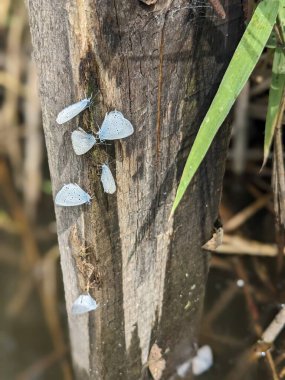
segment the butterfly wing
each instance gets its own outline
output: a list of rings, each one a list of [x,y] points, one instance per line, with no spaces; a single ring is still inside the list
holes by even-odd
[[[102,167],[101,180],[104,190],[104,192],[111,194],[115,193],[116,189],[116,186],[114,178],[111,171],[107,165],[103,163]]]
[[[96,138],[91,134],[86,133],[85,131],[80,128],[76,129],[78,130],[73,131],[71,136],[72,144],[74,150],[77,155],[81,155],[84,154],[90,150],[96,143]]]
[[[60,112],[59,113],[56,120],[58,124],[62,124],[70,120],[76,116],[90,105],[91,101],[91,98],[86,98],[65,108]]]
[[[90,311],[95,310],[98,306],[95,300],[88,294],[82,294],[77,298],[73,304],[71,309],[71,313],[74,315],[77,315],[89,312]]]
[[[112,140],[124,138],[130,136],[134,131],[132,124],[126,119],[124,117],[121,112],[117,111],[112,111],[106,115],[103,122],[98,134],[100,140]]]
[[[134,133],[134,129],[132,124],[131,123],[128,119],[124,118],[124,122],[125,122],[124,126],[124,130],[125,136],[123,137],[127,137],[133,134]]]
[[[192,370],[194,375],[199,375],[201,374],[210,368],[213,364],[213,354],[211,349],[210,346],[206,345],[201,347],[198,351],[196,356],[192,359]]]
[[[62,188],[57,194],[55,198],[55,204],[59,206],[76,206],[84,204],[90,202],[91,198],[89,195],[76,184],[67,184],[62,187]]]

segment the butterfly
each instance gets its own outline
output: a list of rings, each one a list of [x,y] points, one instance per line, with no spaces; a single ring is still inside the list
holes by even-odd
[[[108,165],[104,164],[102,166],[101,180],[104,190],[104,192],[111,194],[115,193],[116,189],[116,186],[114,178],[110,169]]]
[[[63,186],[62,188],[57,194],[55,198],[55,204],[59,206],[76,206],[81,205],[86,203],[90,203],[91,199],[92,199],[90,195],[83,190],[80,186],[76,184],[71,183]]]
[[[99,128],[98,136],[100,140],[114,140],[124,138],[129,136],[133,134],[134,129],[130,121],[125,118],[121,112],[116,110],[106,113],[104,120],[100,129]]]
[[[76,299],[72,305],[71,312],[74,315],[78,315],[82,314],[87,313],[90,311],[95,310],[97,309],[98,305],[95,299],[91,297],[89,293],[87,294],[82,294]]]
[[[92,101],[92,96],[88,98],[86,98],[65,108],[61,111],[59,113],[56,119],[57,124],[62,124],[72,119],[80,113],[91,105]]]
[[[81,155],[84,154],[90,150],[96,143],[96,138],[91,133],[87,133],[81,128],[76,129],[78,130],[73,131],[71,135],[72,145],[74,150],[77,155]]]

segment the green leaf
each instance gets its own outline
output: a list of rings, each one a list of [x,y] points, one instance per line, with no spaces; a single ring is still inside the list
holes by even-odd
[[[181,200],[189,184],[206,154],[218,130],[224,121],[241,90],[248,79],[256,64],[267,42],[277,17],[279,5],[279,1],[275,0],[263,0],[257,7],[233,56],[224,76],[214,99],[201,125],[187,160],[172,208],[171,214],[172,216]]]
[[[278,29],[281,34],[281,39],[284,46],[285,38],[285,0],[280,0],[280,5],[278,14],[277,19],[277,23]]]
[[[268,107],[267,112],[265,129],[264,150],[264,159],[262,167],[266,164],[268,157],[270,149],[281,106],[282,100],[284,95],[285,81],[285,58],[284,49],[277,47],[274,54],[272,73],[271,85],[269,94]]]
[[[271,49],[275,49],[277,46],[277,41],[275,31],[272,31],[272,32],[266,44],[266,47]]]

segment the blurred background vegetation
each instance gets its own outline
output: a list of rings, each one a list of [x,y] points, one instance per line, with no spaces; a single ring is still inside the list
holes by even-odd
[[[26,10],[23,0],[1,0],[0,5],[0,263],[0,379],[30,380],[35,379],[72,379],[67,328],[67,323],[57,244],[55,221],[37,87],[36,69],[31,59],[32,51]],[[280,379],[285,377],[285,345],[284,334],[277,339],[270,361],[263,351],[256,348],[257,354],[254,361],[245,359],[268,324],[285,301],[285,280],[282,260],[277,261],[278,251],[275,241],[275,221],[271,180],[271,157],[267,166],[259,173],[263,158],[264,127],[271,76],[272,52],[265,51],[249,82],[240,95],[233,114],[233,138],[230,148],[224,185],[224,193],[220,211],[222,221],[224,225],[224,244],[213,253],[200,340],[200,344],[210,344],[214,353],[214,367],[203,375],[201,379]]]
[[[0,5],[0,220],[0,294],[1,303],[0,324],[0,378],[5,380],[16,379],[71,379],[70,362],[68,358],[68,343],[66,315],[60,270],[55,221],[45,145],[41,120],[40,104],[37,87],[37,72],[31,57],[32,51],[26,6],[22,0],[1,0]]]

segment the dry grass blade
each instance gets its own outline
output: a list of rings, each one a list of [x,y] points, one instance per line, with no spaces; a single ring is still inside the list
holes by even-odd
[[[275,364],[273,360],[271,352],[268,349],[266,352],[266,356],[269,367],[272,373],[272,376],[273,380],[280,380],[280,379],[277,372]]]
[[[258,190],[255,186],[251,185],[249,185],[248,187],[247,185],[247,189],[250,194],[257,199],[259,199],[263,195],[261,191]],[[274,214],[274,210],[273,203],[269,202],[264,206],[270,211],[270,213]]]
[[[285,368],[284,366],[279,375],[280,379],[283,379],[285,376]]]
[[[215,249],[211,249],[211,251],[217,253],[222,254],[233,255],[231,254],[240,255],[249,255],[265,257],[275,257],[278,252],[278,247],[274,244],[267,244],[252,240],[250,240],[240,236],[234,236],[225,234],[223,240],[223,244]],[[285,255],[285,249],[283,253]]]
[[[273,182],[274,202],[274,206],[276,217],[276,223],[275,221],[278,249],[277,272],[281,273],[283,266],[284,261],[283,258],[283,253],[285,245],[285,183],[284,156],[282,138],[282,116],[284,112],[285,106],[285,97],[284,97],[277,121],[275,132],[274,141],[274,160],[272,182]]]
[[[281,128],[277,128],[276,130],[275,139],[275,154],[276,168],[275,166],[276,174],[276,178],[278,186],[277,192],[278,198],[278,205],[279,203],[278,210],[279,210],[278,217],[280,222],[284,227],[285,225],[285,176],[283,156],[283,152],[282,137]]]
[[[267,195],[265,195],[261,197],[250,205],[238,213],[228,221],[224,224],[224,230],[225,232],[229,232],[234,230],[241,226],[243,224],[258,211],[262,208],[267,204],[271,197],[271,194]]]
[[[285,325],[285,307],[283,307],[275,317],[268,327],[267,328],[263,333],[261,339],[265,342],[270,343],[274,342],[277,337],[278,336]]]

